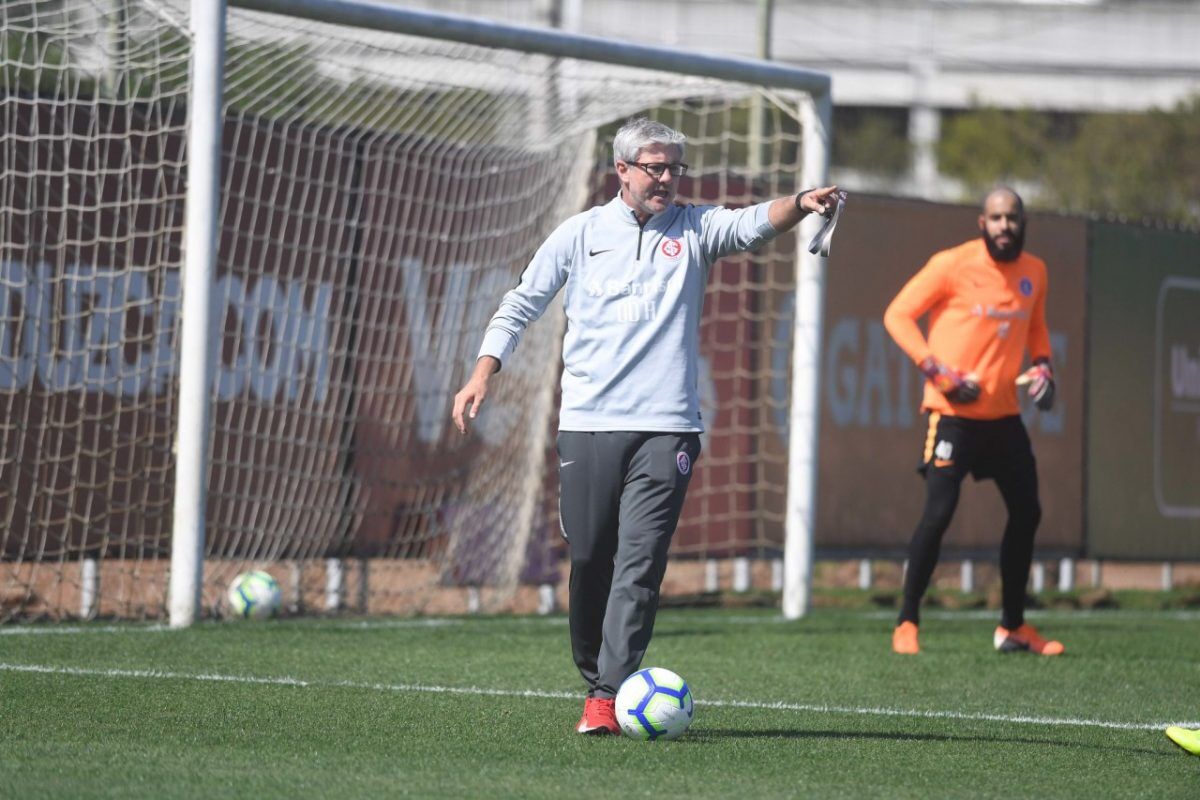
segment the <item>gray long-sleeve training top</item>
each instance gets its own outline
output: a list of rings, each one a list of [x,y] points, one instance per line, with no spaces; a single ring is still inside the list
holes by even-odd
[[[768,202],[734,210],[718,206],[673,206],[640,225],[632,209],[619,197],[574,216],[558,227],[537,251],[516,288],[506,294],[486,330],[478,356],[493,356],[503,364],[516,347],[525,328],[542,314],[558,291],[565,286],[564,307],[568,325],[564,340],[560,431],[702,431],[698,387],[698,332],[706,283],[713,263],[727,254],[759,247],[777,234],[767,217]]]

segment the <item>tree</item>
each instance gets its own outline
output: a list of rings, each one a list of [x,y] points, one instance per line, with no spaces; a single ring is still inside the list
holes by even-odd
[[[1179,169],[1187,147],[1181,139],[1183,114],[1154,111],[1143,114],[1095,114],[1082,120],[1077,137],[1061,145],[1053,152],[1044,177],[1044,193],[1041,201],[1066,211],[1121,216],[1138,219],[1150,218],[1173,222],[1188,222],[1187,176]]]
[[[998,182],[1006,183],[1036,181],[1043,174],[1050,149],[1051,123],[1047,116],[1028,110],[1011,111],[994,108],[983,108],[948,117],[943,126],[943,134],[938,146],[939,167],[942,172],[961,179],[973,198]]]
[[[1030,205],[1073,213],[1106,215],[1196,225],[1200,222],[1200,95],[1166,111],[1090,114],[1063,120],[1028,110],[975,109],[950,118],[944,126],[938,154],[943,173],[963,180],[971,199],[996,182],[1020,182],[1038,187],[1029,197]]]
[[[890,109],[839,107],[834,109],[833,144],[832,160],[835,165],[891,176],[900,176],[909,170],[911,161],[911,147],[906,134],[906,115]]]
[[[70,41],[64,34],[51,32],[68,30],[74,13],[61,0],[33,0],[29,2],[0,2],[0,92],[7,94],[23,93],[62,97],[72,97],[93,91],[93,82],[70,67],[69,49]]]

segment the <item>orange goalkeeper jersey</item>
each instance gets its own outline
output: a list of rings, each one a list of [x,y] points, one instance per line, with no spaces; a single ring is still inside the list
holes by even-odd
[[[1026,252],[1013,262],[996,262],[991,258],[981,237],[934,255],[891,302],[884,315],[884,325],[900,347],[918,364],[930,355],[951,367],[976,376],[982,390],[979,399],[970,404],[954,404],[926,381],[922,409],[965,418],[994,419],[1020,413],[1015,382],[1022,370],[1025,348],[1033,359],[1052,355],[1044,312],[1047,283],[1045,262]],[[929,313],[927,341],[916,321]]]

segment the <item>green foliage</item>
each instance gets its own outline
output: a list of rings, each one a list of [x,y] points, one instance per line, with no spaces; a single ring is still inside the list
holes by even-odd
[[[171,93],[178,94],[187,89],[189,44],[186,32],[164,25],[151,28],[144,24],[128,27],[130,8],[126,1],[106,6],[99,21],[79,12],[78,6],[53,0],[39,0],[28,3],[10,3],[0,7],[0,93],[23,93],[61,100],[107,98],[154,100]],[[78,50],[102,50],[105,60],[104,69],[80,68]]]
[[[911,146],[907,138],[905,117],[884,109],[861,109],[839,108],[835,110],[832,162],[838,166],[853,168],[890,176],[900,176],[909,169],[911,161]]]
[[[357,74],[345,80],[322,73],[318,56],[308,44],[257,42],[231,44],[226,51],[226,104],[234,113],[311,125],[359,128],[374,133],[409,133],[458,141],[476,142],[493,140],[497,127],[519,115],[497,95],[476,89],[414,90]]]
[[[106,88],[107,93],[117,97],[151,101],[169,95],[184,95],[189,88],[189,64],[191,43],[184,31],[163,25],[152,32],[139,31],[137,36],[126,36],[119,44],[125,49],[120,61],[122,70],[112,77],[112,85]]]
[[[1169,182],[1170,132],[1165,115],[1154,113],[1147,115],[1093,115],[1082,122],[1078,137],[1058,148],[1046,172],[1046,192],[1063,210],[1079,212],[1141,213],[1146,216],[1159,216],[1169,209],[1158,201],[1165,198],[1163,192]]]
[[[1030,205],[1076,213],[1109,215],[1195,225],[1200,222],[1200,96],[1182,103],[1172,110],[1140,113],[1079,115],[1067,125],[1048,115],[1026,110],[1012,111],[984,108],[947,117],[938,151],[941,172],[964,181],[970,199],[997,182],[1027,182],[1039,188]]]
[[[0,92],[7,94],[21,93],[59,98],[71,98],[90,95],[94,92],[94,80],[71,69],[68,60],[66,41],[45,34],[17,29],[9,29],[0,33]]]
[[[359,127],[373,132],[412,133],[463,141],[489,141],[504,119],[519,115],[497,97],[478,90],[415,91],[366,77],[338,78],[321,73],[319,57],[309,45],[281,42],[230,42],[226,50],[225,101],[232,113],[315,126]],[[15,25],[0,32],[0,92],[27,94],[56,99],[110,97],[153,102],[188,90],[190,43],[185,32],[168,26],[130,31],[113,43],[112,73],[97,75],[80,69],[71,61],[70,42],[60,31],[69,29],[66,11],[56,11],[65,20],[54,29],[30,27],[35,16],[30,10],[25,28]],[[44,26],[50,12],[43,2],[36,18]],[[2,13],[14,14],[11,6]]]
[[[938,148],[939,169],[944,173],[958,178],[966,183],[973,196],[995,183],[1035,179],[1043,172],[1050,127],[1047,117],[1028,110],[1009,111],[992,108],[984,108],[977,111],[948,116],[943,125]]]
[[[225,73],[225,100],[227,105],[244,114],[269,118],[303,116],[310,100],[323,94],[322,80],[317,73],[317,62],[305,46],[268,43],[231,43],[227,47]]]
[[[1191,203],[1191,218],[1200,220],[1200,208],[1195,207],[1200,201],[1200,93],[1178,105],[1172,118],[1174,130],[1173,138],[1176,148],[1173,153],[1177,166],[1178,185]]]

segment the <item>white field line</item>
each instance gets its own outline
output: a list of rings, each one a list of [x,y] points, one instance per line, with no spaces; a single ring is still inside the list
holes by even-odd
[[[1073,610],[1069,609],[1055,610],[1028,610],[1025,615],[1030,618],[1064,620],[1097,618],[1119,620],[1155,619],[1177,621],[1200,621],[1200,610],[1159,611],[1128,609]],[[0,636],[92,634],[160,633],[173,631],[168,625],[130,623],[105,625],[0,625]],[[371,619],[333,621],[322,624],[318,628],[366,630],[387,629],[431,629],[489,622],[494,618],[482,616],[470,618],[435,618]],[[659,621],[669,623],[677,619],[708,624],[755,625],[798,624],[779,615],[726,615],[672,610],[660,611]],[[999,620],[999,610],[923,610],[922,619],[947,620],[982,619]],[[563,614],[546,617],[502,617],[505,624],[516,623],[538,625],[565,626],[568,620]],[[893,610],[858,611],[851,615],[863,619],[894,620],[897,612]],[[243,622],[231,619],[228,624],[264,625],[270,622]]]
[[[304,680],[287,676],[267,677],[228,675],[213,673],[188,673],[158,670],[102,669],[0,662],[0,672],[28,673],[77,677],[192,681],[281,686],[301,688],[344,688],[395,693],[415,693],[548,699],[578,701],[579,693],[536,690],[495,689],[480,687],[457,687],[420,684],[401,684],[340,681]],[[874,716],[1020,724],[1057,727],[1066,726],[1124,730],[1160,730],[1170,725],[1200,729],[1200,722],[1123,722],[1070,717],[1052,717],[876,707],[863,707],[777,702],[726,700],[696,700],[698,706],[769,710],[853,716]]]
[[[128,633],[159,632],[169,630],[168,625],[144,625],[126,624],[128,625],[66,626],[19,625],[12,627],[0,627],[0,636],[9,635],[62,635],[88,633]]]
[[[74,625],[70,626],[48,625],[26,625],[0,626],[0,636],[90,634],[162,633],[174,630],[164,624],[154,624],[148,625],[131,623],[123,625]],[[419,618],[394,620],[380,619],[335,622],[319,626],[323,629],[403,629],[428,629],[459,625],[463,624],[466,620],[451,618]],[[245,624],[250,627],[271,624],[268,622],[253,622],[243,623],[237,620],[229,620],[230,625]],[[567,624],[564,617],[560,624]]]
[[[1200,620],[1200,610],[1192,609],[1161,610],[1123,609],[1030,609],[1025,612],[1026,618],[1063,620],[1096,618],[1120,620],[1145,619],[1156,619],[1178,621],[1191,621]],[[947,610],[922,610],[921,618],[946,620],[965,619],[990,619],[998,621],[1000,617],[1000,609],[987,609]],[[898,610],[879,610],[875,611],[858,612],[865,619],[880,619],[893,620],[897,618]]]

